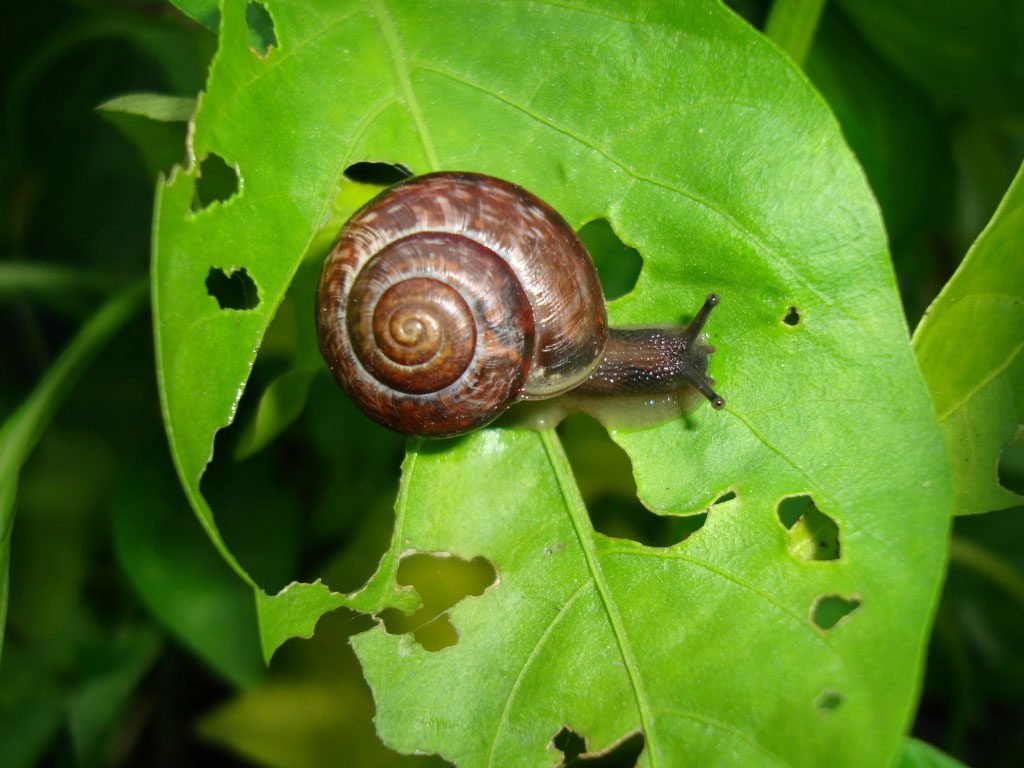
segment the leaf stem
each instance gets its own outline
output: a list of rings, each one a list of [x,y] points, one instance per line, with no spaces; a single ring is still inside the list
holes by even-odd
[[[975,572],[1000,587],[1024,606],[1024,576],[1010,562],[974,543],[955,536],[950,539],[950,562],[959,565]]]
[[[809,52],[826,0],[774,0],[764,31],[765,35],[786,52],[795,63],[802,67]]]

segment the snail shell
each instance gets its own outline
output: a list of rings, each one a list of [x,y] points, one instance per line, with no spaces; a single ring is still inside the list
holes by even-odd
[[[319,285],[317,319],[321,351],[340,385],[369,417],[399,432],[427,436],[457,435],[490,422],[516,400],[549,398],[575,388],[588,378],[604,355],[608,337],[606,309],[598,277],[590,257],[570,226],[550,206],[514,184],[479,174],[445,172],[419,177],[390,188],[359,210],[344,227],[326,260]]]

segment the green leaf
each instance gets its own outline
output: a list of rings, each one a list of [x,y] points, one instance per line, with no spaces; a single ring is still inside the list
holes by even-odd
[[[928,92],[942,106],[999,118],[1020,117],[1024,112],[1021,94],[1024,89],[1024,30],[1019,9],[1012,3],[965,3],[960,0],[842,0],[841,6],[872,44],[910,79]]]
[[[171,0],[172,4],[177,7],[180,11],[212,31],[217,32],[219,21],[219,3],[215,0]]]
[[[175,478],[164,457],[148,452],[133,468],[113,502],[115,549],[123,570],[153,615],[174,635],[226,680],[237,687],[249,687],[265,673],[255,627],[255,608],[249,590],[227,568],[193,520],[186,515],[186,503],[175,483]]]
[[[18,520],[13,535],[11,582],[15,585],[9,607],[9,623],[24,643],[45,643],[45,639],[63,633],[81,611],[87,592],[89,574],[95,566],[111,486],[119,464],[100,434],[49,429],[19,478]]]
[[[198,721],[197,730],[202,738],[231,749],[259,765],[284,768],[336,768],[343,753],[346,764],[379,768],[448,765],[435,758],[402,756],[384,748],[374,733],[371,722],[373,703],[348,642],[350,635],[365,628],[369,621],[341,611],[323,619],[312,642],[291,643],[274,661],[270,675],[259,684],[208,712]]]
[[[314,316],[316,291],[320,272],[320,261],[304,263],[297,273],[289,290],[289,294],[278,309],[262,343],[261,355],[273,358],[281,355],[288,360],[288,367],[271,381],[260,394],[255,412],[248,421],[241,423],[239,439],[234,452],[235,460],[241,460],[260,451],[277,437],[300,416],[305,407],[310,387],[317,373],[324,372],[315,326],[308,319]],[[333,241],[333,234],[329,240],[311,244],[310,251],[318,255],[325,252]],[[367,193],[365,189],[354,198],[359,203],[364,200]]]
[[[0,266],[0,301],[28,295],[40,295],[46,297],[57,297],[71,293],[106,293],[116,289],[123,289],[130,281],[115,273],[105,273],[53,264],[34,262],[2,262]]]
[[[80,765],[98,762],[102,754],[103,742],[116,718],[123,710],[130,696],[157,658],[160,648],[160,636],[151,627],[122,633],[111,640],[88,660],[85,678],[67,700],[68,725],[73,749]]]
[[[821,92],[842,126],[843,134],[862,165],[881,208],[906,313],[916,323],[934,296],[934,243],[938,233],[947,227],[952,210],[948,202],[953,188],[953,164],[945,126],[927,97],[903,78],[865,42],[859,32],[831,5],[822,20],[806,65],[807,76]]]
[[[97,111],[113,124],[133,143],[143,156],[147,167],[154,176],[169,169],[176,163],[184,161],[187,123],[195,108],[197,100],[150,93],[135,93],[125,95],[105,102],[96,107]]]
[[[821,14],[825,5],[824,0],[774,0],[769,17],[765,25],[765,35],[771,39],[785,51],[795,63],[802,66],[810,49]]]
[[[120,96],[104,102],[95,108],[101,112],[123,114],[146,118],[156,122],[187,122],[195,110],[196,99],[153,93],[140,92]]]
[[[915,330],[914,343],[952,458],[956,514],[974,514],[1020,505],[1024,498],[1000,486],[997,475],[999,455],[1024,420],[1024,332],[1024,261],[1020,258],[1024,240],[1024,171],[1022,167],[995,214]]]
[[[951,188],[952,165],[944,127],[926,97],[908,83],[868,46],[854,27],[838,12],[829,10],[822,21],[806,66],[807,75],[825,97],[840,123],[845,137],[861,163],[882,209],[891,246],[896,257],[944,216],[943,201]],[[908,287],[916,288],[916,281],[909,281]]]
[[[19,474],[23,465],[59,406],[98,351],[114,333],[138,312],[145,300],[144,286],[140,285],[114,296],[86,323],[18,409],[7,418],[0,430],[0,569],[0,647],[2,647],[3,629],[7,611],[9,554]]]
[[[898,764],[899,768],[965,768],[964,764],[949,756],[925,742],[912,738],[905,741],[903,753]]]
[[[5,735],[0,741],[0,764],[8,768],[31,768],[40,764],[47,747],[61,726],[65,712],[65,703],[53,673],[39,660],[42,653],[38,644],[32,649],[19,647],[17,643],[11,643],[4,651],[3,665],[0,669],[0,731]]]
[[[482,596],[460,602],[448,613],[459,641],[436,654],[379,626],[353,640],[377,702],[377,727],[387,744],[403,751],[437,752],[463,766],[551,764],[561,759],[551,740],[567,724],[596,752],[637,731],[644,736],[643,766],[693,764],[884,765],[896,758],[915,700],[923,649],[942,574],[951,490],[943,442],[907,339],[879,210],[824,101],[779,51],[717,3],[513,4],[267,3],[278,44],[262,59],[250,49],[244,1],[224,3],[220,43],[192,136],[196,166],[177,173],[159,190],[153,277],[158,370],[172,454],[190,500],[222,554],[256,589],[265,651],[312,629],[321,612],[343,603],[368,613],[416,607],[418,595],[396,578],[402,556],[414,550],[489,559],[499,578]],[[729,405],[638,432],[613,433],[632,461],[640,499],[660,515],[709,513],[704,527],[681,544],[659,549],[594,533],[557,436],[493,428],[454,442],[414,443],[404,466],[393,544],[365,589],[347,597],[301,583],[272,598],[259,590],[225,545],[198,487],[218,430],[231,422],[261,340],[293,276],[339,200],[353,192],[344,168],[368,160],[401,163],[416,172],[464,168],[513,179],[551,203],[574,227],[601,217],[645,259],[635,290],[609,308],[614,325],[683,321],[712,290],[723,297],[707,331],[717,351],[710,368]],[[839,529],[839,559],[808,560],[793,553],[775,508],[783,497],[806,495]],[[210,268],[251,276],[260,297],[254,309],[223,309],[204,287]],[[193,203],[203,161],[215,158],[238,173],[237,192],[204,208]],[[859,606],[828,631],[812,624],[813,606],[832,595]]]

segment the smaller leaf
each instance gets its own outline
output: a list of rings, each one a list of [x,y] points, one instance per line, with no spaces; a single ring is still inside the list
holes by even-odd
[[[220,705],[200,718],[197,729],[201,738],[228,748],[260,765],[284,768],[333,768],[340,763],[339,755],[345,755],[344,764],[357,766],[438,768],[448,764],[436,757],[399,755],[385,748],[375,733],[372,724],[373,704],[352,651],[348,646],[349,636],[373,623],[367,618],[343,611],[325,617],[311,641],[289,644],[273,662],[270,674],[257,685]]]
[[[921,246],[935,230],[948,224],[953,168],[945,127],[926,95],[905,80],[874,51],[834,5],[825,14],[806,65],[807,75],[827,100],[865,172],[881,208],[907,312],[916,321],[935,294],[926,277],[934,267],[932,252]]]
[[[154,630],[147,628],[121,634],[103,645],[89,660],[93,666],[87,679],[68,699],[68,721],[72,744],[80,766],[98,760],[111,728],[121,713],[129,697],[159,655],[160,639]]]
[[[949,756],[925,742],[909,737],[905,742],[903,752],[900,758],[899,768],[965,768],[964,764]]]
[[[154,93],[141,92],[128,94],[108,100],[95,108],[101,112],[126,114],[149,119],[158,122],[188,122],[195,109],[197,99]]]
[[[820,16],[825,4],[824,0],[773,0],[770,14],[765,25],[765,35],[776,43],[781,49],[785,51],[796,64],[802,66],[812,43]]]
[[[115,549],[122,568],[152,614],[174,635],[223,678],[238,687],[246,687],[256,682],[264,673],[255,627],[255,611],[250,589],[231,572],[187,511],[187,504],[170,467],[161,472],[167,459],[154,453],[143,453],[142,459],[127,475],[127,479],[113,502]]]
[[[140,151],[150,172],[155,174],[168,171],[172,164],[184,162],[187,124],[196,107],[196,99],[150,93],[133,93],[112,99],[97,106],[96,110],[120,131]]]
[[[914,346],[945,435],[953,468],[956,514],[972,514],[1008,508],[1020,504],[1024,499],[998,484],[997,466],[1001,450],[1013,437],[1024,417],[1024,363],[1020,354],[1024,348],[1024,260],[1020,259],[1024,240],[1024,171],[1022,167],[992,219],[969,251],[961,265],[928,310],[914,334]]]
[[[246,424],[235,451],[235,459],[240,461],[258,452],[273,440],[298,418],[304,408],[309,387],[317,371],[304,368],[293,368],[272,381],[262,395],[254,418]]]
[[[172,4],[180,11],[213,32],[217,33],[220,20],[219,3],[215,0],[171,0]]]
[[[138,285],[113,297],[87,322],[23,403],[0,427],[0,569],[0,649],[2,644],[8,599],[8,573],[10,540],[20,471],[57,409],[82,373],[105,342],[139,310],[146,295],[144,285]]]
[[[41,764],[44,754],[62,724],[65,707],[61,694],[52,678],[38,661],[39,647],[22,649],[13,644],[6,651],[0,675],[0,733],[4,736],[0,741],[0,764],[6,768],[29,768]]]
[[[872,44],[908,78],[929,92],[938,104],[956,109],[991,116],[1020,116],[1022,112],[1021,88],[1024,83],[1024,27],[1013,3],[965,3],[958,0],[843,0],[840,4]]]
[[[129,281],[117,274],[76,268],[63,265],[38,262],[7,261],[0,264],[0,301],[15,297],[27,296],[60,299],[70,293],[91,294],[108,292],[126,287]]]

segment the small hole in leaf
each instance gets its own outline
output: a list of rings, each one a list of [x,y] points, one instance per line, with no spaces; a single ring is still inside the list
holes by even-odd
[[[273,20],[267,8],[263,3],[252,0],[246,6],[246,21],[248,33],[248,44],[251,50],[256,53],[259,57],[264,58],[269,54],[270,49],[278,46]]]
[[[820,596],[815,602],[812,611],[811,617],[814,624],[821,629],[826,630],[832,629],[838,622],[858,608],[861,604],[861,600],[855,597],[849,599],[836,595]]]
[[[208,293],[216,299],[221,309],[250,310],[256,308],[260,301],[257,285],[245,268],[234,270],[227,274],[223,269],[211,267],[205,282]]]
[[[352,181],[365,184],[384,186],[390,186],[411,177],[413,173],[409,168],[400,163],[390,164],[391,163],[361,161],[348,166],[344,173],[345,177]]]
[[[451,608],[467,597],[480,595],[496,581],[496,573],[490,562],[481,556],[469,561],[458,557],[421,553],[416,553],[402,557],[397,574],[397,583],[414,587],[422,600],[420,608],[409,616],[395,609],[386,609],[379,614],[390,634],[412,633],[416,641],[427,651],[437,651],[458,643],[458,635],[447,614]]]
[[[637,250],[626,245],[616,234],[607,219],[597,219],[586,224],[577,233],[595,262],[606,300],[611,300],[624,296],[634,288],[642,267],[642,259]]]
[[[238,173],[235,168],[227,164],[223,158],[215,153],[211,153],[201,161],[195,182],[192,203],[192,211],[198,211],[204,209],[215,202],[224,203],[239,191],[239,180]]]
[[[574,414],[563,421],[558,430],[589,513],[594,530],[612,538],[629,539],[650,547],[668,547],[679,543],[701,528],[707,519],[707,512],[682,516],[653,514],[638,500],[629,458],[623,450],[612,441],[604,427],[590,417],[580,414]]]
[[[787,325],[793,327],[799,324],[801,319],[797,309],[795,306],[789,306],[787,312],[782,321]]]
[[[631,768],[635,766],[644,748],[644,739],[642,734],[638,732],[630,734],[603,752],[595,754],[588,754],[585,739],[567,727],[563,727],[552,741],[552,745],[563,753],[563,760],[558,766],[567,768],[584,765],[588,768]]]
[[[832,518],[819,510],[810,495],[799,495],[781,500],[777,509],[778,517],[788,531],[788,542],[790,551],[798,558],[810,561],[820,561],[835,560],[840,557],[840,542],[838,526]]]
[[[821,712],[827,712],[836,710],[842,703],[842,695],[837,691],[825,689],[818,697],[815,702],[815,708]]]

